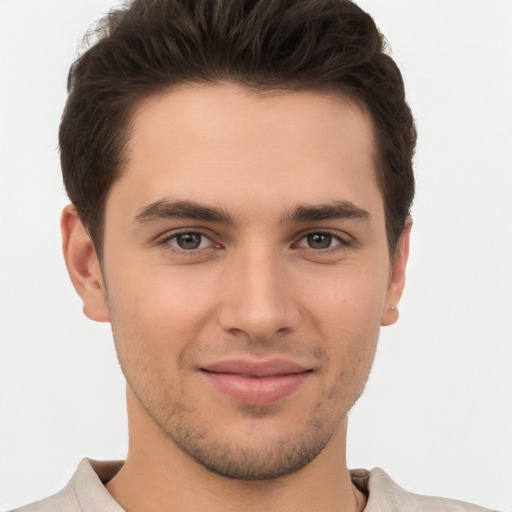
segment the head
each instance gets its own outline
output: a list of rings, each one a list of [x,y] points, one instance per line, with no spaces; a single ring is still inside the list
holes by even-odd
[[[61,163],[66,190],[93,242],[100,259],[102,254],[105,203],[111,186],[121,175],[128,155],[126,149],[134,113],[143,100],[170,91],[182,85],[230,82],[258,91],[280,90],[329,92],[355,101],[370,117],[374,131],[376,173],[385,204],[386,226],[389,249],[392,255],[409,216],[414,190],[412,163],[416,134],[412,115],[406,103],[402,78],[398,67],[386,53],[385,42],[370,16],[348,0],[199,0],[192,2],[181,0],[136,0],[123,9],[111,12],[100,24],[95,34],[97,42],[75,62],[70,71],[68,83],[69,94],[60,129]]]
[[[415,134],[399,71],[383,50],[383,41],[371,19],[351,2],[327,0],[197,1],[146,0],[109,16],[103,36],[71,69],[71,91],[61,127],[61,150],[66,187],[79,217],[69,208],[63,216],[64,250],[69,270],[89,318],[111,322],[118,356],[128,383],[131,438],[147,446],[174,449],[218,475],[241,479],[270,479],[296,472],[318,457],[339,460],[340,452],[326,446],[342,447],[347,413],[362,392],[373,361],[380,327],[397,321],[396,305],[402,292],[407,254],[408,217],[413,189],[411,162]]]

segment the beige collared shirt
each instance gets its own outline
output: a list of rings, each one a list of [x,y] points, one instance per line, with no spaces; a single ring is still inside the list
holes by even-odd
[[[119,470],[124,465],[122,461],[101,462],[84,459],[80,464],[75,474],[68,484],[62,491],[51,497],[33,504],[21,508],[12,512],[124,512],[123,508],[113,499],[104,486]],[[364,512],[492,512],[487,509],[457,501],[441,498],[421,496],[407,492],[394,483],[382,469],[376,468],[370,471],[364,470],[355,470],[351,471],[353,483],[364,493],[368,495],[368,502]]]

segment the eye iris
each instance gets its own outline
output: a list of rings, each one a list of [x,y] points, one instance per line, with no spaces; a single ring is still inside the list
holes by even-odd
[[[316,233],[307,236],[308,245],[312,248],[319,249],[325,249],[330,247],[332,243],[332,236],[328,234]]]
[[[195,233],[186,233],[178,235],[177,234],[176,241],[180,248],[188,250],[192,250],[196,249],[200,246],[201,242],[201,234]]]

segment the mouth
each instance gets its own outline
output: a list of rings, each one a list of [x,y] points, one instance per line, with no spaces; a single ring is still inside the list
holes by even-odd
[[[297,391],[312,374],[313,370],[302,366],[294,362],[281,359],[274,359],[262,361],[252,361],[240,359],[217,362],[200,369],[201,373],[217,390],[242,404],[261,406],[274,404]]]

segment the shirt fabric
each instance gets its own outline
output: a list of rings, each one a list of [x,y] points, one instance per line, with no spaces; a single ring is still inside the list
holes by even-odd
[[[125,512],[123,508],[117,503],[103,485],[114,477],[123,465],[123,461],[93,461],[89,459],[84,459],[67,486],[60,492],[53,496],[33,504],[23,507],[11,512]],[[370,471],[361,469],[351,471],[352,483],[369,498],[364,512],[492,512],[487,509],[458,501],[442,498],[422,496],[410,493],[401,488],[380,468],[376,468]]]

